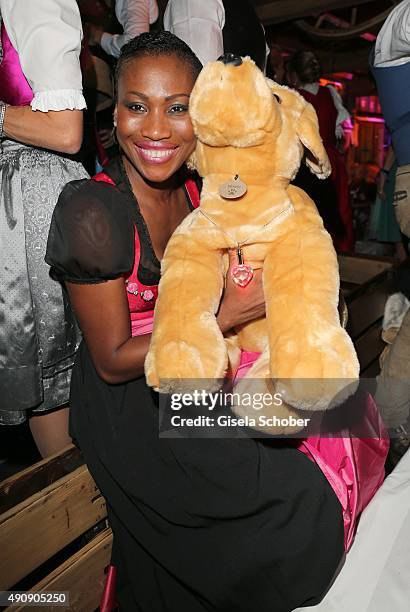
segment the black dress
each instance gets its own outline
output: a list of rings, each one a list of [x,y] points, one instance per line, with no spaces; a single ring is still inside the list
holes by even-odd
[[[124,612],[204,612],[289,612],[296,607],[317,602],[327,587],[343,555],[343,527],[341,507],[332,489],[319,469],[290,443],[248,437],[225,439],[159,438],[157,395],[146,386],[143,376],[125,384],[109,385],[98,376],[84,341],[79,350],[72,377],[70,422],[72,435],[82,450],[91,473],[107,501],[109,518],[114,534],[113,560],[119,571],[119,602]],[[83,283],[99,282],[122,275],[132,267],[134,220],[140,239],[143,262],[151,262],[151,272],[147,263],[141,272],[154,283],[159,281],[156,259],[141,215],[133,216],[132,206],[137,207],[121,165],[117,161],[107,169],[117,186],[85,181],[74,181],[64,189],[56,208],[50,233],[47,256],[55,277]]]

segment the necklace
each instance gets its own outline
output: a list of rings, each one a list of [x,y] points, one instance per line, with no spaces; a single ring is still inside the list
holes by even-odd
[[[245,263],[243,255],[242,247],[248,243],[256,233],[264,229],[275,221],[278,222],[285,218],[294,212],[294,208],[291,203],[271,219],[256,230],[249,236],[246,239],[239,242],[228,232],[221,227],[206,213],[200,208],[198,210],[205,218],[227,236],[234,243],[237,257],[237,263],[231,267],[230,275],[234,283],[240,287],[244,288],[249,284],[253,277],[254,271],[250,265]]]

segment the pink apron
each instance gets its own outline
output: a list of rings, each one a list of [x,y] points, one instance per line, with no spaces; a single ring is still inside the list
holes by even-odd
[[[384,466],[389,447],[389,438],[371,394],[367,394],[366,400],[365,421],[361,427],[369,434],[366,438],[353,436],[348,429],[343,433],[345,437],[340,436],[335,438],[314,436],[305,439],[295,440],[298,449],[318,465],[336,494],[342,506],[344,526],[344,541],[345,551],[349,549],[354,538],[358,520],[361,513],[370,501],[382,483],[385,475]],[[236,373],[235,380],[244,377],[260,353],[248,352],[242,352],[240,365]]]

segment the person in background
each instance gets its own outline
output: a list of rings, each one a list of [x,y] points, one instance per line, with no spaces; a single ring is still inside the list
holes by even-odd
[[[395,158],[393,147],[389,146],[383,166],[380,170],[377,180],[377,196],[372,209],[370,221],[370,237],[380,242],[395,244],[395,257],[398,262],[403,261],[407,258],[406,250],[402,238],[399,226],[395,216],[393,203],[395,180],[397,168],[397,162]]]
[[[144,32],[148,32],[151,26],[158,18],[158,6],[156,0],[115,0],[115,13],[117,18],[123,29],[123,34],[110,34],[99,27],[94,25],[90,25],[89,32],[89,45],[100,45],[105,52],[113,57],[118,58],[122,47],[126,42]]]
[[[404,0],[393,8],[379,32],[370,59],[371,70],[376,82],[380,103],[385,120],[391,134],[397,165],[393,199],[395,214],[401,231],[408,239],[410,235],[410,0]],[[410,389],[410,311],[408,311],[403,320],[382,367],[378,380],[376,400],[391,429],[391,447],[396,456],[401,456],[403,448],[408,448],[410,442],[409,423]],[[408,268],[406,274],[408,281]]]
[[[330,190],[327,184],[327,193],[319,193],[323,188],[325,181],[321,187],[309,172],[300,173],[295,183],[309,194],[317,205],[327,227],[333,238],[336,249],[341,252],[348,252],[354,249],[353,215],[350,203],[347,171],[343,157],[339,149],[344,147],[338,141],[344,140],[344,125],[348,125],[350,134],[351,121],[349,113],[344,107],[339,94],[332,86],[320,86],[319,81],[321,74],[320,62],[312,51],[301,50],[294,53],[287,63],[287,78],[289,85],[297,90],[315,109],[318,117],[320,134],[331,163],[332,168],[331,181],[334,187],[333,197],[330,197]],[[340,229],[340,220],[343,225]]]
[[[0,425],[17,425],[29,418],[31,431],[41,455],[46,456],[59,450],[71,441],[68,432],[68,401],[71,371],[80,335],[60,285],[51,280],[44,258],[51,215],[61,190],[68,181],[88,176],[82,165],[71,160],[70,156],[79,150],[82,141],[84,100],[79,59],[82,33],[79,11],[75,0],[0,0],[1,29],[0,54],[0,322]]]
[[[410,238],[410,0],[404,0],[393,8],[378,34],[370,59],[371,70],[375,79],[382,111],[391,135],[398,167],[396,173],[394,200],[395,212],[402,233]]]
[[[176,35],[187,43],[198,57],[203,65],[210,61],[215,61],[222,55],[229,52],[241,56],[249,55],[255,62],[261,70],[265,71],[267,55],[270,51],[266,44],[264,29],[257,16],[254,8],[249,0],[194,0],[169,0],[164,15],[164,28]]]

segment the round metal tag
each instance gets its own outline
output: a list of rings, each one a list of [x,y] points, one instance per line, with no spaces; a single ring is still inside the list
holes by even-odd
[[[236,175],[233,179],[222,184],[219,188],[219,194],[222,198],[227,199],[236,199],[241,197],[246,194],[247,190],[247,185]]]

